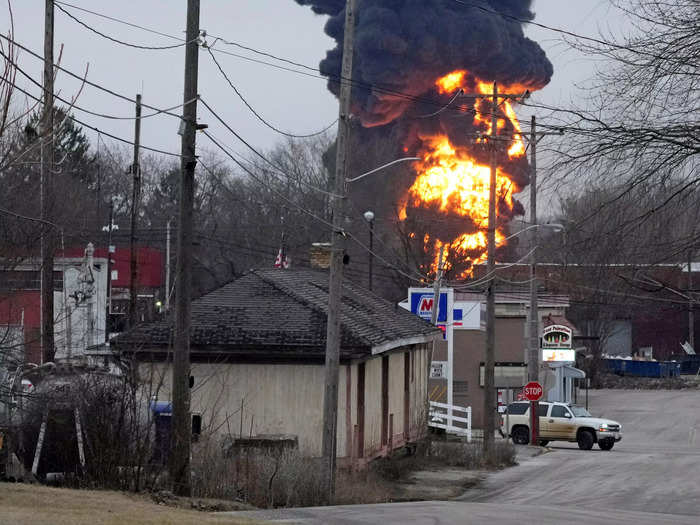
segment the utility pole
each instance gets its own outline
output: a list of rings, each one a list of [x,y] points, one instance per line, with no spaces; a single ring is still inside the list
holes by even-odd
[[[492,136],[490,166],[489,201],[489,209],[487,239],[487,274],[488,278],[487,295],[486,347],[485,351],[483,425],[483,452],[487,461],[491,460],[495,444],[495,421],[496,401],[494,372],[495,368],[495,295],[493,274],[495,270],[495,234],[497,226],[496,205],[496,198],[498,147],[498,120],[497,116],[498,108],[498,87],[494,81],[491,111],[491,130]]]
[[[131,170],[133,178],[132,187],[131,219],[130,230],[130,277],[128,323],[129,328],[134,327],[137,322],[137,258],[135,242],[136,238],[138,213],[140,205],[141,193],[141,178],[139,153],[140,145],[141,115],[141,94],[136,94],[136,112],[134,142],[134,155]]]
[[[537,149],[536,118],[533,114],[531,121],[531,132],[530,139],[531,157],[530,162],[531,166],[530,187],[530,219],[532,230],[530,260],[530,300],[529,317],[528,372],[528,381],[539,381],[539,322],[538,289],[536,278],[537,252],[539,241],[539,230],[537,222],[537,210],[536,206],[537,190],[537,160],[536,153]],[[532,423],[530,444],[534,446],[538,445],[539,425],[539,419],[538,402],[532,400],[530,410]]]
[[[491,460],[495,444],[495,426],[496,396],[494,375],[495,363],[495,295],[493,275],[496,267],[495,254],[496,244],[495,235],[498,224],[496,201],[498,157],[499,145],[502,139],[498,137],[498,117],[499,99],[506,100],[519,100],[527,96],[527,92],[523,94],[499,94],[497,85],[494,81],[492,95],[485,95],[481,93],[461,94],[465,98],[489,98],[491,103],[491,132],[488,142],[490,149],[490,176],[489,199],[489,211],[487,237],[487,271],[488,285],[486,293],[487,318],[486,323],[486,343],[484,365],[484,378],[483,429],[484,433],[483,450],[487,461]]]
[[[190,393],[189,388],[190,366],[191,292],[192,268],[194,177],[197,160],[196,154],[197,102],[200,0],[187,0],[187,22],[184,85],[183,129],[181,147],[181,173],[177,239],[176,304],[172,383],[172,428],[169,470],[173,491],[176,495],[188,497],[191,493],[190,464],[191,441]]]
[[[532,228],[530,246],[531,250],[529,258],[530,268],[530,285],[529,318],[527,356],[528,381],[539,381],[539,367],[540,357],[538,293],[537,270],[537,252],[539,244],[539,226],[537,216],[537,144],[542,137],[550,135],[561,135],[561,132],[537,132],[536,116],[532,115],[531,120],[531,126],[529,143],[530,151],[530,228]],[[534,417],[531,432],[531,445],[537,445],[539,432],[539,417]],[[531,402],[531,414],[537,414],[537,402]]]
[[[357,0],[346,0],[345,25],[342,66],[340,80],[339,119],[338,124],[335,187],[334,194],[331,198],[332,214],[332,238],[327,325],[322,441],[322,497],[326,503],[331,503],[334,497],[335,481],[338,394],[340,339],[340,313],[342,297],[343,263],[345,244],[345,236],[344,227],[349,134],[350,128],[350,104],[351,100],[355,21]]]
[[[41,294],[41,334],[42,362],[54,361],[54,309],[53,298],[54,280],[53,276],[54,266],[54,245],[53,232],[50,225],[53,215],[54,133],[54,9],[53,0],[45,0],[44,70],[43,75],[44,101],[40,135],[41,153],[41,210],[42,228],[40,253],[41,259]]]

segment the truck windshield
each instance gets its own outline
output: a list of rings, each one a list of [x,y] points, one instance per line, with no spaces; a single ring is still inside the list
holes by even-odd
[[[571,410],[573,413],[575,417],[592,417],[592,416],[585,408],[576,406],[570,406]]]

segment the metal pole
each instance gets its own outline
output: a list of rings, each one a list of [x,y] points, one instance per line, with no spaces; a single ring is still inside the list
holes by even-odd
[[[528,381],[539,381],[539,320],[537,274],[536,270],[537,262],[537,251],[539,240],[539,230],[537,220],[537,210],[536,206],[537,198],[537,160],[536,153],[537,149],[536,116],[531,117],[531,135],[530,139],[531,159],[530,196],[530,220],[531,224],[530,263],[530,292],[528,361]],[[537,445],[539,430],[539,418],[533,415],[531,429],[531,445]],[[531,402],[531,413],[537,414],[538,402]]]
[[[191,496],[190,458],[191,442],[190,393],[189,389],[190,361],[191,286],[192,274],[193,216],[194,186],[194,174],[197,161],[196,150],[198,61],[199,43],[200,0],[187,0],[187,17],[183,113],[184,131],[182,135],[181,154],[181,177],[177,240],[177,254],[176,303],[172,382],[172,428],[169,470],[174,493],[180,496]]]
[[[688,250],[688,289],[687,293],[688,297],[688,343],[693,349],[695,348],[694,337],[694,303],[692,293],[693,288],[692,269],[692,250]]]
[[[139,156],[140,140],[141,118],[141,94],[136,94],[136,110],[134,148],[134,152],[133,163],[131,169],[133,177],[132,188],[131,218],[130,231],[130,278],[129,299],[128,326],[133,327],[137,321],[137,258],[135,242],[136,236],[138,213],[141,195],[141,178]]]
[[[444,249],[444,245],[440,247],[436,277],[434,284],[433,306],[431,314],[431,324],[436,325],[438,317],[438,313],[440,293],[441,282],[443,274],[443,265]]]
[[[170,220],[168,220],[166,227],[166,250],[165,273],[165,311],[168,312],[170,308],[170,274],[171,270],[170,257],[171,241]]]
[[[369,286],[369,290],[372,291],[373,289],[373,260],[374,256],[373,251],[374,222],[372,219],[369,223],[369,267],[368,274]]]
[[[350,128],[350,113],[352,69],[356,5],[358,0],[346,0],[345,25],[341,78],[338,130],[335,181],[335,194],[332,198],[332,219],[333,223],[326,344],[322,440],[322,496],[325,502],[329,503],[333,500],[335,485],[336,445],[338,400],[338,386],[340,339],[340,312],[342,297],[343,259],[345,247],[344,219],[345,215],[346,185],[348,154],[348,139]]]
[[[444,246],[441,246],[439,254],[437,271],[434,283],[433,305],[431,313],[431,324],[436,325],[437,323],[439,303],[441,282],[443,274],[443,268]],[[430,372],[437,342],[433,341],[429,354],[428,363],[428,379],[430,376]],[[429,395],[427,388],[425,392]],[[427,402],[431,401],[428,397]]]
[[[109,342],[109,336],[111,328],[111,322],[110,315],[112,311],[112,258],[114,254],[112,247],[112,232],[114,228],[114,196],[110,200],[109,216],[107,228],[107,285],[106,287],[107,301],[105,325],[105,342]]]
[[[494,430],[495,404],[495,383],[494,379],[495,359],[495,295],[493,274],[495,270],[495,234],[497,226],[496,205],[497,163],[497,144],[498,124],[497,120],[498,100],[498,90],[497,85],[494,81],[493,87],[492,112],[491,151],[489,197],[489,210],[487,238],[487,273],[488,277],[487,298],[486,342],[485,357],[484,382],[483,429],[483,451],[487,462],[491,462],[495,441]]]
[[[54,265],[54,245],[53,232],[49,224],[52,220],[53,212],[54,117],[54,72],[53,68],[54,50],[54,7],[53,0],[45,0],[44,70],[43,74],[44,100],[40,137],[41,159],[41,192],[40,192],[42,228],[40,249],[41,255],[40,289],[41,303],[41,334],[42,362],[54,361],[54,301],[53,297],[54,281],[53,275]]]

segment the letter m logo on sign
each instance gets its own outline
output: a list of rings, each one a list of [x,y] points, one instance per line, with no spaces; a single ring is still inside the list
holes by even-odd
[[[418,315],[423,318],[430,319],[431,317],[434,304],[434,298],[431,296],[423,296],[420,300],[418,308]]]

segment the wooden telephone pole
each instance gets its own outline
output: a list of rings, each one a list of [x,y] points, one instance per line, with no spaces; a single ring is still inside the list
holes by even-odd
[[[527,96],[527,93],[513,94],[499,94],[497,83],[494,82],[491,95],[485,95],[481,93],[473,94],[462,94],[467,98],[489,98],[491,103],[491,134],[488,140],[491,150],[489,196],[489,210],[487,236],[487,273],[488,285],[486,295],[486,343],[484,364],[483,443],[483,452],[487,461],[491,461],[495,445],[495,420],[497,403],[495,385],[495,303],[494,276],[496,264],[495,255],[496,244],[495,237],[497,226],[497,209],[496,204],[497,182],[498,152],[500,140],[498,136],[498,116],[499,100],[519,100]]]
[[[141,177],[139,151],[140,147],[141,113],[141,94],[136,94],[136,112],[134,142],[133,162],[131,167],[132,177],[132,194],[131,213],[130,236],[130,278],[129,299],[128,324],[129,328],[134,327],[137,322],[137,256],[135,243],[136,241],[138,214],[141,197]]]
[[[181,150],[181,172],[177,240],[177,252],[175,325],[172,382],[172,426],[170,464],[170,477],[174,493],[180,496],[191,496],[190,464],[191,440],[190,393],[189,388],[190,366],[191,295],[193,226],[194,175],[196,164],[197,101],[200,0],[188,0],[187,13],[183,122]]]
[[[53,0],[45,0],[44,70],[43,75],[44,100],[40,131],[41,165],[41,192],[40,199],[42,226],[40,254],[41,258],[40,286],[41,292],[41,338],[42,362],[53,361],[55,353],[54,346],[54,301],[53,297],[54,281],[53,273],[54,269],[54,233],[50,225],[53,215],[54,131],[54,9]]]
[[[350,126],[350,106],[352,86],[352,70],[356,6],[357,0],[347,0],[346,4],[344,41],[342,67],[340,79],[340,92],[335,181],[335,188],[331,203],[333,224],[329,288],[325,365],[325,377],[322,438],[322,495],[326,503],[331,503],[334,497],[335,479],[337,427],[339,358],[340,348],[340,313],[342,298],[343,260],[345,248],[345,235],[344,228],[348,150],[348,141]]]

